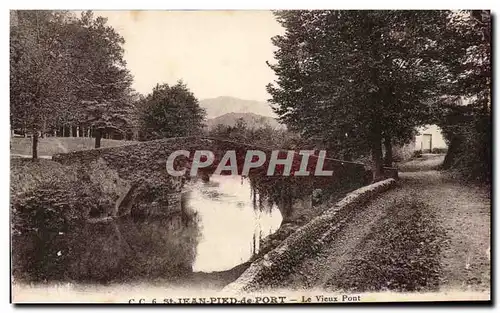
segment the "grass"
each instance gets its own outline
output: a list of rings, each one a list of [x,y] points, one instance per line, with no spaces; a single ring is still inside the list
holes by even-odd
[[[95,138],[75,137],[47,137],[45,138],[39,138],[38,151],[38,156],[51,156],[55,154],[83,150],[94,149],[95,143]],[[12,155],[32,155],[32,143],[31,138],[11,138],[11,146],[10,150]],[[136,143],[135,141],[116,140],[106,139],[102,139],[101,144],[102,147],[110,147],[121,146]]]
[[[425,154],[421,157],[415,158],[409,161],[398,164],[398,168],[400,172],[414,172],[430,170],[437,170],[444,160],[445,154]]]

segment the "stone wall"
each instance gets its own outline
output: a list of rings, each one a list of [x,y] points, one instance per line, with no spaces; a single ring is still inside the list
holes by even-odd
[[[360,188],[350,193],[343,199],[334,206],[299,229],[282,242],[278,247],[271,251],[255,262],[235,281],[224,288],[222,292],[232,293],[247,292],[255,290],[265,286],[272,286],[273,282],[282,279],[287,276],[302,259],[309,254],[320,249],[323,244],[328,241],[332,234],[336,232],[349,214],[349,212],[364,204],[378,194],[387,190],[394,186],[396,181],[391,178]]]
[[[173,139],[167,140],[158,140],[118,147],[113,147],[79,151],[54,155],[52,160],[77,168],[82,181],[88,180],[99,185],[102,190],[116,201],[113,211],[107,213],[113,215],[127,215],[132,211],[147,215],[165,215],[180,210],[180,193],[185,180],[185,177],[171,177],[166,170],[166,160],[172,151],[179,149],[186,149],[186,139]],[[206,142],[201,141],[189,144],[204,148],[210,145]]]

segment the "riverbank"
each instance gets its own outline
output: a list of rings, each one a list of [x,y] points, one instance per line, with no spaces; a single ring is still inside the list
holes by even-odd
[[[78,180],[76,167],[64,165],[54,161],[44,159],[40,159],[33,163],[32,159],[11,157],[10,162],[10,180],[11,200],[13,200],[17,195],[34,190],[44,184],[46,184],[52,181],[58,181],[66,183],[77,183]]]
[[[313,258],[324,246],[330,244],[337,233],[342,231],[346,224],[350,222],[351,216],[372,199],[382,193],[392,188],[396,182],[394,179],[390,178],[358,189],[350,193],[332,207],[299,229],[286,239],[277,247],[252,264],[248,270],[234,282],[225,287],[223,291],[233,293],[255,291],[268,288],[275,289],[280,287],[280,283],[296,271],[297,266],[301,264],[305,259]]]
[[[467,185],[455,180],[445,173],[432,170],[400,173],[399,186],[375,199],[358,212],[330,244],[326,244],[316,256],[305,259],[287,278],[280,282],[280,287],[289,290],[319,289],[334,292],[379,292],[383,291],[404,292],[471,291],[487,294],[490,292],[490,213],[491,199],[488,187]],[[426,162],[434,164],[436,160]]]
[[[301,227],[305,225],[315,218],[334,206],[339,201],[349,193],[357,189],[362,186],[348,186],[345,188],[334,192],[330,191],[329,197],[320,203],[307,208],[300,208],[300,210],[294,217],[294,218],[283,223],[277,231],[264,238],[260,242],[260,247],[258,253],[253,256],[250,262],[254,262],[278,246],[287,238]]]

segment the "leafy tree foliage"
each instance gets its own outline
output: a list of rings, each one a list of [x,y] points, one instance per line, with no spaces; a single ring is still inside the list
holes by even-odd
[[[36,159],[38,132],[44,133],[49,128],[55,129],[60,125],[78,125],[95,128],[96,147],[99,146],[101,133],[110,129],[125,130],[133,125],[134,102],[136,97],[131,88],[132,78],[123,59],[123,49],[124,39],[111,27],[106,24],[106,18],[94,17],[91,11],[84,12],[79,19],[74,14],[63,11],[13,11],[11,19],[10,79],[11,83],[11,121],[13,128],[30,128],[33,138],[33,158]]]
[[[25,129],[30,129],[33,134],[33,159],[37,158],[36,149],[37,145],[38,131],[49,123],[53,123],[58,113],[71,95],[67,87],[67,70],[66,65],[70,57],[65,48],[65,43],[59,35],[59,26],[68,21],[69,17],[66,13],[62,12],[55,14],[49,11],[22,11],[13,16],[10,38],[10,86],[11,124],[15,127],[21,127]]]
[[[203,127],[203,121],[205,117],[205,110],[200,107],[198,100],[185,84],[180,81],[175,85],[170,87],[168,84],[157,85],[150,94],[140,101],[140,111],[141,139],[146,140],[150,140],[163,138],[187,136],[200,134]]]
[[[285,11],[276,13],[277,19],[286,29],[285,35],[273,37],[273,44],[279,48],[274,55],[278,62],[270,66],[278,76],[276,83],[268,85],[268,90],[272,97],[271,102],[276,104],[275,111],[289,128],[298,131],[306,138],[321,140],[335,150],[341,157],[350,158],[371,152],[375,180],[382,177],[382,140],[389,146],[393,142],[406,142],[412,138],[415,127],[424,124],[433,114],[432,100],[437,96],[435,87],[445,78],[445,69],[435,61],[438,50],[435,38],[447,23],[447,12],[437,11]]]
[[[102,17],[95,17],[91,11],[83,12],[81,17],[73,27],[75,28],[72,38],[74,47],[73,60],[79,60],[73,64],[73,74],[78,84],[75,93],[79,105],[78,110],[88,124],[95,129],[96,148],[100,146],[100,140],[103,132],[114,129],[123,132],[132,127],[134,114],[134,94],[131,88],[132,77],[126,67],[126,63],[124,59],[124,50],[122,46],[125,42],[123,37],[118,34],[111,26],[106,25],[107,20]]]
[[[132,101],[128,102],[124,99],[117,100],[110,100],[103,102],[92,101],[90,102],[82,102],[85,107],[88,119],[85,121],[95,129],[94,133],[95,135],[95,148],[99,148],[101,144],[102,134],[107,131],[114,130],[124,133],[133,128],[133,117],[135,113],[135,108]]]
[[[447,30],[448,35],[443,50],[443,56],[453,56],[453,58],[444,58],[443,62],[448,67],[453,78],[452,83],[445,86],[444,91],[448,96],[442,104],[441,114],[437,121],[449,143],[449,149],[444,164],[444,168],[458,170],[464,177],[476,180],[487,181],[491,179],[491,76],[491,16],[489,11],[463,11],[455,13],[452,17],[453,22]]]
[[[240,143],[250,144],[258,147],[280,149],[293,149],[306,148],[307,143],[296,134],[285,129],[278,128],[274,128],[269,125],[258,127],[249,127],[243,118],[239,118],[234,126],[219,124],[207,131],[207,136],[224,140],[234,141]]]

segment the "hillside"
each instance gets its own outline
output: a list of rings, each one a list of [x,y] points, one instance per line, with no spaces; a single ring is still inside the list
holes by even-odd
[[[219,124],[222,124],[228,126],[235,126],[238,120],[241,118],[244,120],[248,128],[260,128],[268,125],[274,128],[284,128],[284,125],[280,124],[275,118],[267,116],[263,116],[258,114],[252,113],[227,113],[212,119],[208,119],[206,123],[209,129],[214,127]]]
[[[266,101],[245,100],[232,97],[222,96],[220,97],[200,100],[200,106],[206,110],[207,114],[207,119],[211,119],[228,113],[252,113],[268,117],[276,117],[270,105]]]

